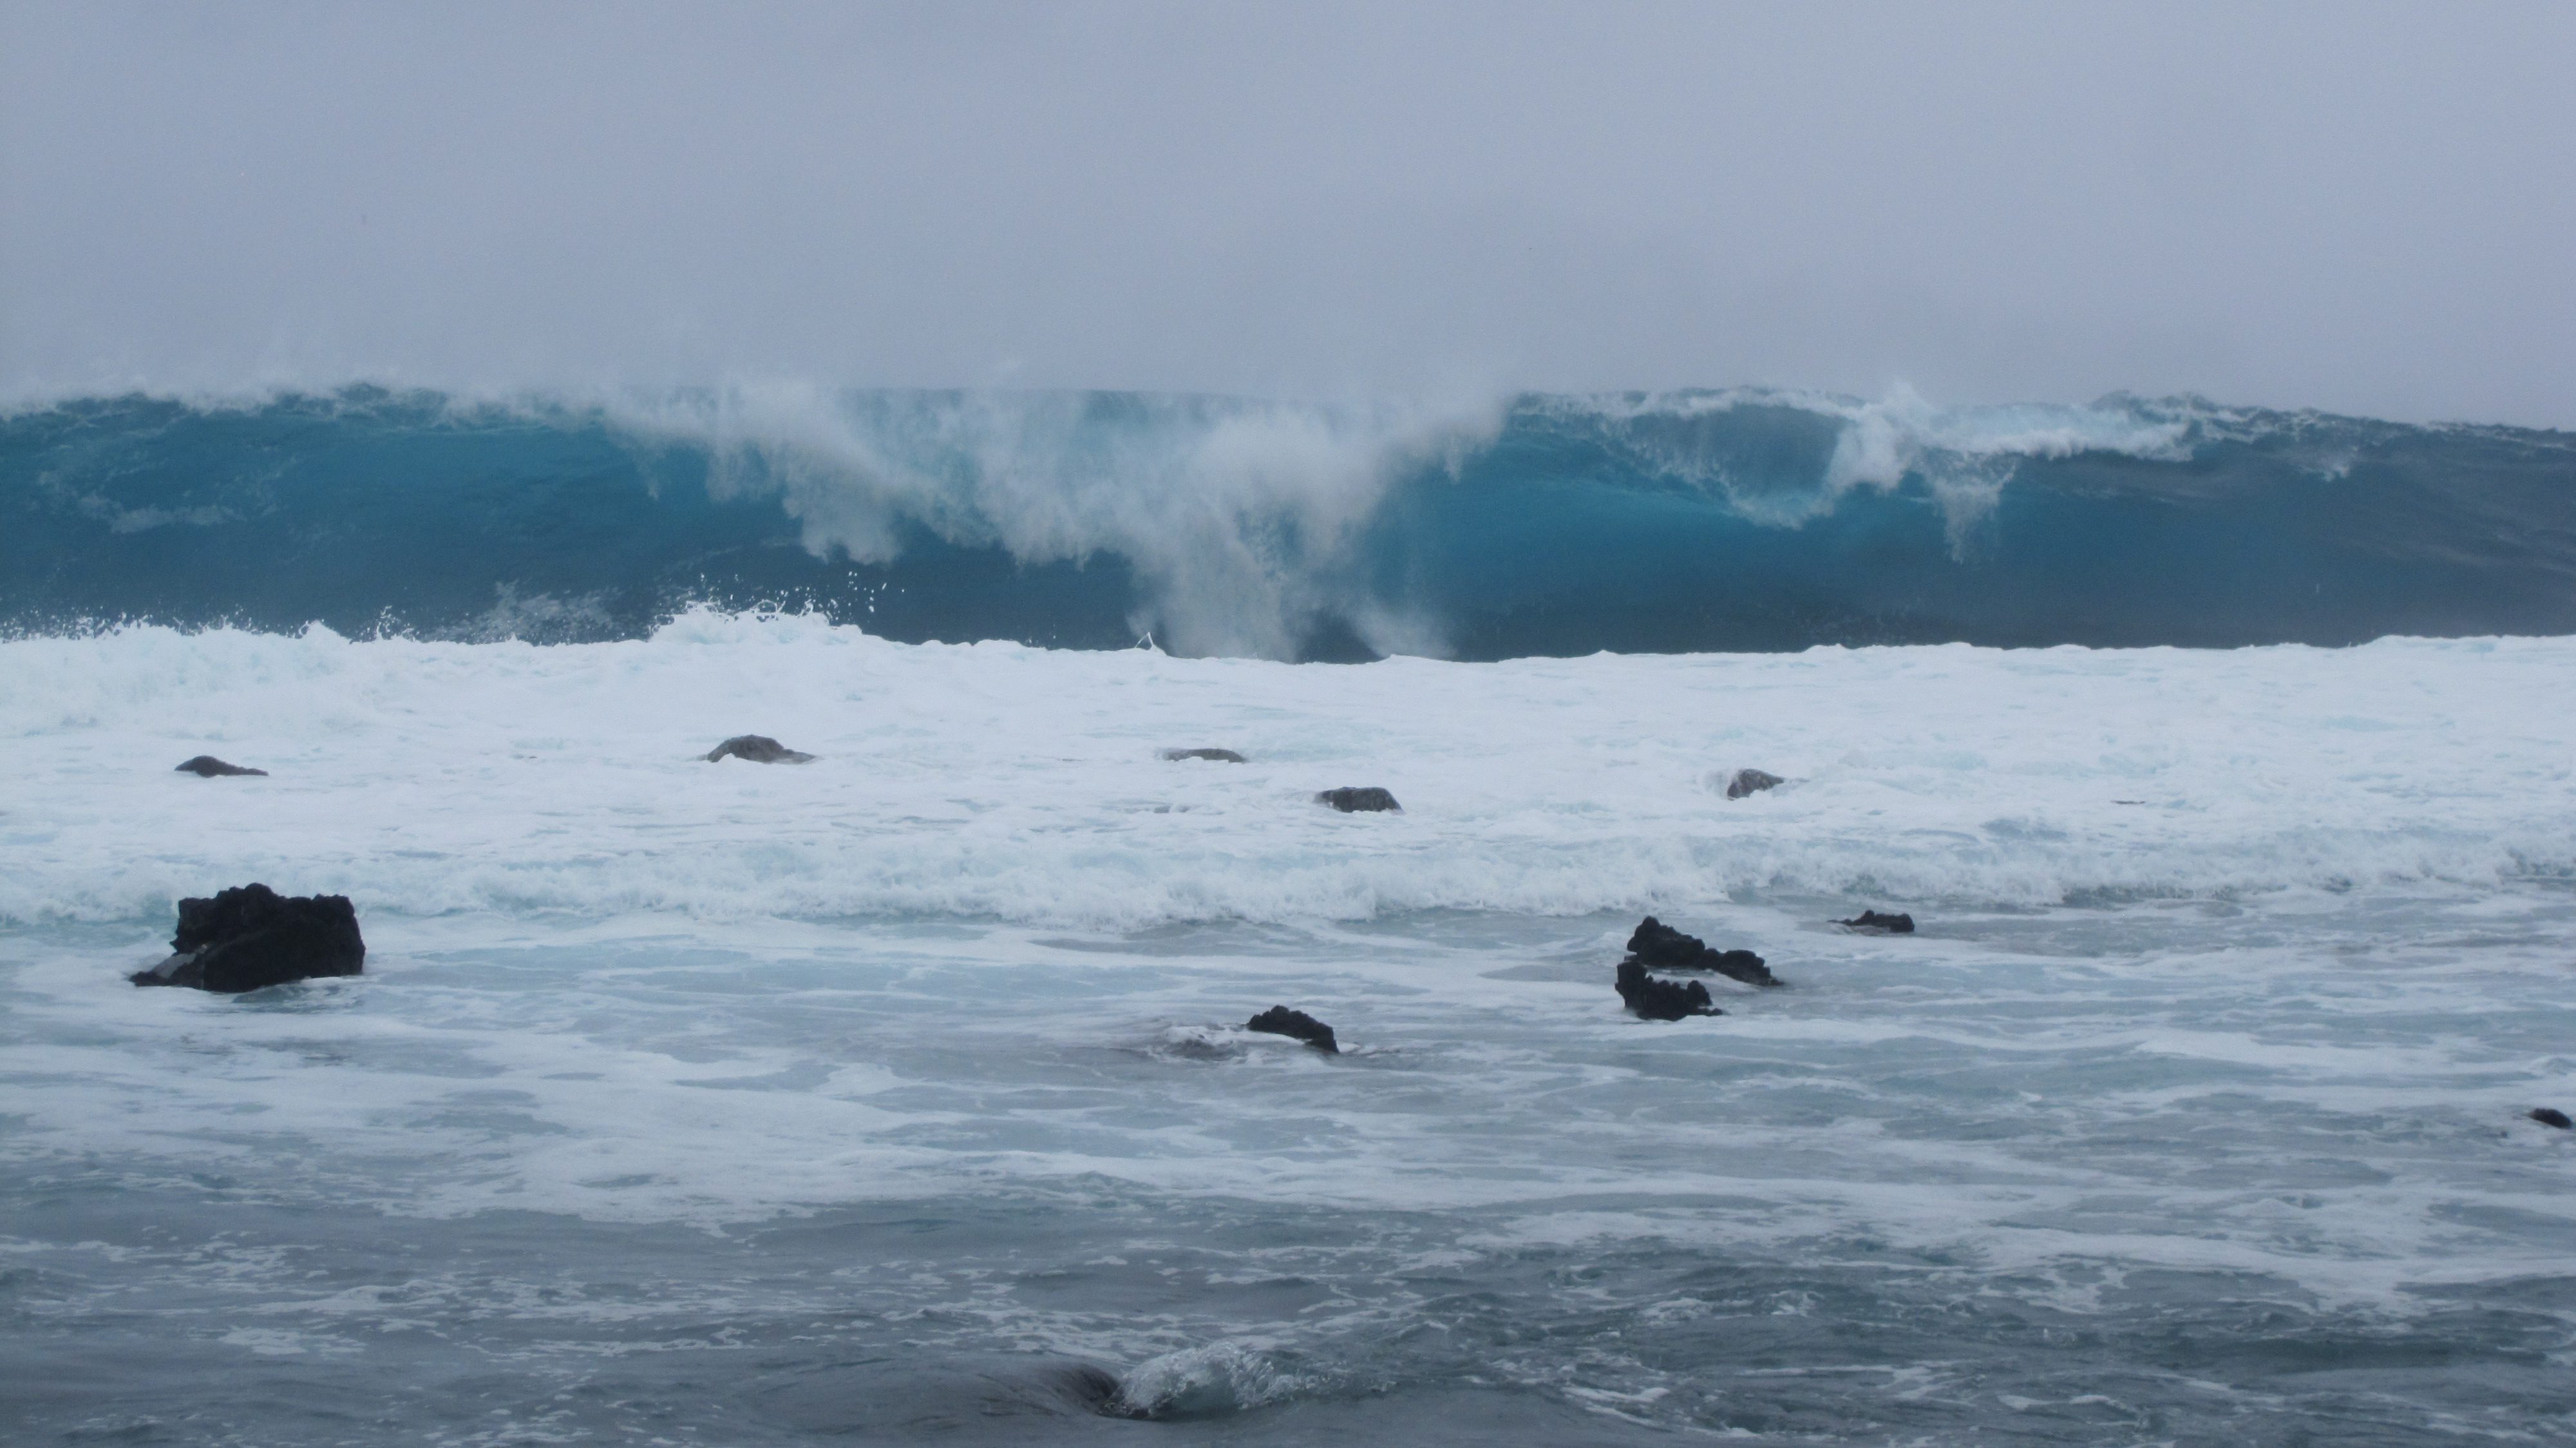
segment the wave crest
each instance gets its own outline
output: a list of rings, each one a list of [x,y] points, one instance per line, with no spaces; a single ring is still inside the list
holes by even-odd
[[[44,633],[99,619],[558,641],[640,637],[690,606],[810,608],[901,640],[984,639],[1292,659],[1780,649],[1823,643],[2144,644],[2350,643],[2382,635],[2576,632],[2576,445],[2557,433],[2397,424],[2116,397],[2088,406],[1940,407],[1903,388],[1875,401],[1763,389],[1354,407],[1125,393],[845,392],[785,383],[697,391],[474,398],[368,389],[205,404],[139,397],[69,402],[0,417],[0,627]]]
[[[903,554],[901,522],[916,522],[959,547],[1000,549],[1024,566],[1119,556],[1144,585],[1127,622],[1183,653],[1292,658],[1320,615],[1347,617],[1377,652],[1437,652],[1437,629],[1381,605],[1353,577],[1358,541],[1391,487],[1431,469],[1454,475],[1467,454],[1489,443],[1502,424],[1501,408],[1328,407],[1215,398],[1109,394],[831,393],[808,386],[784,385],[611,401],[601,411],[620,426],[654,439],[691,441],[712,451],[719,494],[775,493],[812,553],[890,565]]]

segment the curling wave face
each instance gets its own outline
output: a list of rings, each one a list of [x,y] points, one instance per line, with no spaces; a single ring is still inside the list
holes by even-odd
[[[1598,397],[1527,396],[1494,406],[1345,408],[1145,394],[847,393],[786,386],[669,393],[476,399],[368,388],[213,404],[136,396],[26,406],[0,420],[0,624],[25,634],[122,621],[554,642],[641,639],[690,606],[803,608],[893,639],[1119,648],[1147,634],[1172,653],[1345,660],[1400,653],[1482,659],[1591,653],[1783,650],[1823,643],[2346,644],[2381,636],[2576,633],[2576,438],[2504,427],[2428,427],[2117,397],[2086,407],[1936,408],[1905,392],[1879,402],[1760,390]]]

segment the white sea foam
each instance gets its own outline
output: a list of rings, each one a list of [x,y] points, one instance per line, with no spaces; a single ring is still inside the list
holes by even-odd
[[[0,789],[8,1161],[27,1178],[79,1160],[144,1191],[219,1180],[236,1199],[466,1223],[498,1210],[714,1228],[865,1203],[1023,1200],[1126,1241],[1164,1236],[1116,1204],[1203,1213],[1207,1241],[1242,1242],[1229,1211],[1380,1215],[1344,1249],[1213,1247],[1238,1287],[1328,1270],[1348,1296],[1283,1339],[1290,1353],[1420,1308],[1398,1269],[1504,1281],[1528,1258],[1766,1260],[1812,1271],[1973,1271],[2057,1312],[2109,1312],[2119,1273],[2175,1273],[2375,1317],[2429,1311],[2453,1290],[2548,1275],[2564,1257],[2567,1143],[2519,1113],[2576,1096],[2561,1020],[2571,793],[2563,717],[2576,640],[2385,642],[2360,649],[2001,653],[1963,648],[1339,667],[886,643],[807,619],[695,615],[640,643],[544,647],[141,630],[0,644],[0,724],[18,769]],[[171,899],[250,879],[355,897],[372,947],[367,976],[239,1000],[125,986],[167,931]],[[1035,1341],[1127,1363],[1130,1401],[1184,1414],[1253,1405],[1302,1381],[1258,1332],[995,1303],[967,1282],[940,1318],[959,1344]],[[1627,1017],[1605,979],[1637,910],[1768,956],[1791,990],[1716,985],[1724,1018],[1654,1025]],[[260,1323],[244,1352],[322,1351],[343,1309],[302,1306]],[[1314,1010],[1340,1031],[1342,1057],[1237,1028],[1274,1001]],[[1854,898],[1917,909],[1918,936],[1866,938],[1824,928]],[[801,767],[703,762],[708,745],[753,730],[819,755]],[[1339,783],[1390,786],[1403,814],[1341,816],[1309,796]],[[202,751],[272,770],[266,779],[197,780],[169,766]],[[1711,785],[1742,764],[1791,782],[1736,802]],[[1253,763],[1164,762],[1171,746],[1230,746]],[[1593,1386],[1634,1395],[1668,1380],[1637,1366]],[[586,1300],[530,1307],[574,1318],[636,1309]]]
[[[1220,1342],[1159,1355],[1136,1366],[1121,1378],[1118,1400],[1123,1408],[1149,1417],[1172,1418],[1235,1412],[1287,1397],[1301,1386],[1294,1376],[1282,1372],[1257,1350],[1235,1342]]]
[[[0,798],[0,920],[162,920],[176,898],[247,879],[352,895],[364,914],[685,912],[707,918],[960,916],[1101,929],[1201,920],[1356,920],[1437,908],[1563,915],[1716,902],[1745,889],[1863,892],[1881,900],[2033,905],[2098,898],[2468,887],[2576,872],[2576,759],[2555,721],[2568,715],[2576,640],[2387,641],[2344,651],[1825,649],[1785,656],[1609,657],[1466,666],[1410,658],[1332,668],[1000,646],[899,646],[808,618],[691,614],[644,641],[551,648],[138,629],[0,643],[0,724],[14,767]],[[767,733],[820,757],[804,766],[708,765],[698,755],[741,732]],[[1405,812],[1344,817],[1310,802],[1319,788],[1385,785]],[[272,771],[268,779],[203,781],[170,770],[199,752]],[[1732,802],[1714,786],[1739,765],[1771,769],[1789,784]],[[1165,763],[1160,749],[1211,744],[1246,752],[1251,764]]]

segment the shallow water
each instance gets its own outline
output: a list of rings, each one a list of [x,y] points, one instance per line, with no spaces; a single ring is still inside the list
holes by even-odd
[[[2576,645],[2552,641],[2204,655],[1841,650],[1797,657],[1314,668],[880,645],[786,621],[774,631],[567,650],[141,633],[0,645],[26,687],[0,693],[23,772],[0,792],[0,1437],[12,1443],[1625,1442],[1711,1432],[1785,1443],[2576,1442],[2576,1137],[2524,1119],[2532,1105],[2576,1106],[2576,830],[2558,721]],[[368,973],[234,998],[126,986],[169,932],[169,896],[250,878],[360,897]],[[1649,1025],[1621,1013],[1608,977],[1640,910],[1763,953],[1788,989],[1713,984],[1725,1017]],[[701,714],[754,719],[823,758],[793,770],[691,760]],[[1339,1058],[1234,1025],[1276,1001],[1333,1023]],[[1407,814],[1348,818],[1312,807],[1296,784],[1391,785]],[[1920,934],[1859,937],[1825,923],[1865,905],[1913,909]],[[275,767],[267,782],[166,775],[197,751]],[[1157,746],[1247,744],[1253,766],[1163,765]],[[1708,780],[1755,762],[1794,783],[1731,803]]]
[[[1354,930],[1204,926],[1129,937],[942,925],[521,926],[502,944],[478,921],[380,923],[369,976],[230,999],[129,989],[114,974],[149,944],[100,927],[8,935],[8,1302],[20,1432],[59,1441],[801,1441],[818,1435],[1010,1441],[1031,1430],[1287,1441],[1355,1431],[1431,1441],[1617,1441],[1678,1426],[1843,1440],[2423,1442],[2568,1434],[2576,1315],[2570,1140],[2517,1115],[2566,1080],[2576,1012],[2564,1003],[2569,899],[2540,891],[2369,907],[2330,897],[2253,910],[2167,905],[1945,918],[1910,940],[1821,931],[1822,900],[1734,904],[1684,923],[1765,950],[1792,989],[1718,987],[1726,1018],[1650,1026],[1622,1016],[1604,983],[1624,921],[1428,915]],[[1226,1026],[1276,997],[1325,1012],[1353,1048],[1338,1060]],[[1082,1366],[1110,1373],[1162,1423],[1095,1417]]]

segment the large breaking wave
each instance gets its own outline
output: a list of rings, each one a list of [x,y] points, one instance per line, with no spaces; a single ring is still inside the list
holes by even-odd
[[[1320,406],[1173,395],[832,392],[796,387],[488,399],[356,387],[220,404],[137,396],[53,402],[0,418],[0,622],[22,634],[125,621],[550,641],[641,637],[688,606],[806,608],[890,638],[1119,648],[1148,635],[1171,652],[1344,660],[1397,651],[1479,659],[1598,651],[1787,650],[1819,643],[2342,644],[2382,636],[2576,633],[2576,436],[2498,427],[2426,426],[2116,397],[2085,407],[1937,408],[1905,392],[1878,402],[1760,390],[1520,399],[1466,408]]]

